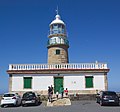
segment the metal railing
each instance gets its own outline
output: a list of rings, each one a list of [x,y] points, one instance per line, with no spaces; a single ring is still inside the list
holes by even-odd
[[[53,42],[50,41],[52,40],[48,40],[47,45],[47,46],[54,45],[63,44],[69,46],[69,41],[68,40],[56,41],[56,40]]]

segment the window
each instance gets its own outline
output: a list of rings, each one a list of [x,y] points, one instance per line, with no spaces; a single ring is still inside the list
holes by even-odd
[[[86,84],[86,88],[93,88],[93,76],[86,76],[85,79]]]
[[[56,55],[59,55],[60,54],[60,50],[58,48],[56,51]]]
[[[11,97],[15,96],[15,94],[4,94],[4,97]]]
[[[58,25],[56,24],[55,23],[53,27],[54,31],[56,29],[58,29]]]
[[[32,77],[24,77],[24,89],[31,89],[32,87]]]

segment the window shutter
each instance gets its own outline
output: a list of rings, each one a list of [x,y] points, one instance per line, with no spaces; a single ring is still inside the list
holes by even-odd
[[[24,88],[27,89],[32,88],[32,77],[24,77]]]
[[[93,88],[93,77],[91,76],[87,77],[85,77],[86,83],[86,88]]]

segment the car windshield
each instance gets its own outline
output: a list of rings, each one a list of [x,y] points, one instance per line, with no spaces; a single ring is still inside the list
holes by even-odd
[[[16,95],[14,94],[4,94],[3,98],[4,97],[12,97]]]
[[[23,98],[34,97],[35,97],[35,94],[33,93],[25,93],[23,96]]]
[[[104,92],[104,95],[116,95],[116,93],[114,92]]]

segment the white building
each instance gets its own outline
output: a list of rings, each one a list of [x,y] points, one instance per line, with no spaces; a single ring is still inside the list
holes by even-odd
[[[55,18],[50,24],[50,32],[48,37],[48,39],[49,37],[47,49],[48,47],[48,63],[46,64],[10,64],[9,66],[9,70],[6,71],[9,75],[9,91],[12,91],[17,92],[22,94],[23,93],[27,91],[35,91],[42,94],[42,95],[46,95],[47,93],[48,86],[53,85],[54,89],[54,92],[59,91],[60,86],[63,85],[64,88],[68,88],[69,92],[69,94],[76,94],[74,93],[81,94],[94,94],[98,91],[103,90],[107,90],[108,88],[107,73],[109,72],[109,68],[108,68],[106,63],[97,63],[99,62],[91,63],[69,63],[68,53],[69,43],[66,32],[66,27],[65,23],[61,20],[60,16],[57,14]]]

